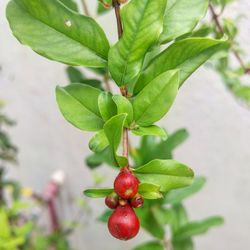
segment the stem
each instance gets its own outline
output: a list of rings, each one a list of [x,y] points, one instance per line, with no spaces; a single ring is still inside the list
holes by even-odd
[[[120,10],[120,3],[116,0],[112,0],[112,4],[115,10],[116,19],[117,21],[117,26],[119,40],[121,38],[123,31],[121,19]]]
[[[4,196],[3,187],[3,182],[4,168],[2,167],[0,167],[0,207],[5,204]]]
[[[211,13],[212,17],[213,20],[217,29],[217,31],[223,35],[225,33],[223,27],[220,22],[219,17],[219,16],[215,11],[213,6],[210,2],[209,4],[209,9]],[[245,74],[250,74],[250,68],[246,66],[245,62],[243,60],[237,50],[233,47],[231,48],[232,52],[239,63],[244,70]]]
[[[85,16],[90,16],[90,11],[89,13],[88,7],[85,1],[86,0],[80,0],[82,1],[82,5],[85,13],[87,15]]]
[[[105,85],[105,89],[109,92],[113,92],[112,91],[109,81],[109,77],[108,73],[106,73],[103,78],[103,81]]]
[[[112,0],[112,4],[115,10],[116,19],[117,23],[118,37],[120,39],[123,33],[123,29],[122,24],[120,12],[120,3],[116,0]],[[129,142],[128,129],[126,128],[124,128],[123,133],[123,157],[124,155],[127,159],[129,155]],[[123,96],[127,98],[128,96],[128,90],[127,86],[125,86],[120,88],[120,91]]]

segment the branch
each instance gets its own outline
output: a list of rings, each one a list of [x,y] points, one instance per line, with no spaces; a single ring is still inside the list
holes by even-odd
[[[80,0],[82,1],[82,5],[85,13],[87,16],[90,16],[90,11],[89,13],[88,7],[85,1],[86,0]]]
[[[123,33],[123,29],[122,24],[120,12],[120,2],[119,4],[118,0],[112,0],[112,4],[115,10],[116,19],[117,23],[118,37],[120,39]],[[124,128],[123,133],[123,157],[124,155],[127,159],[129,155],[129,146],[128,129],[126,128]],[[125,87],[121,87],[120,90],[121,93],[124,97],[128,97],[128,90],[127,86],[123,86]]]
[[[222,25],[221,24],[219,19],[219,15],[216,13],[214,8],[212,4],[210,2],[209,4],[209,9],[211,13],[213,21],[214,21],[216,27],[218,32],[222,35],[226,33],[225,32]],[[245,74],[250,74],[250,68],[246,66],[245,62],[243,60],[237,50],[233,47],[231,48],[232,52],[239,63],[244,70]]]

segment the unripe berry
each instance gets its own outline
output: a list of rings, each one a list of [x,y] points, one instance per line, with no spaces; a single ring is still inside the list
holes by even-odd
[[[114,209],[117,208],[118,204],[119,206],[119,199],[118,195],[114,192],[112,193],[105,198],[105,202],[106,206],[110,208],[110,209]]]
[[[143,198],[140,194],[136,194],[132,199],[130,203],[132,204],[130,205],[134,208],[138,208],[140,207],[144,204],[144,200]]]
[[[139,183],[136,177],[126,168],[125,168],[123,169],[122,169],[118,176],[116,178],[114,183],[114,187],[115,191],[121,198],[126,199],[130,199],[134,197],[137,193],[138,191],[138,187]]]
[[[109,231],[113,237],[114,237],[121,240],[128,240],[133,238],[138,234],[140,227],[140,222],[133,209],[129,204],[124,205],[126,206],[118,206],[111,216],[110,217],[108,223],[108,227]]]

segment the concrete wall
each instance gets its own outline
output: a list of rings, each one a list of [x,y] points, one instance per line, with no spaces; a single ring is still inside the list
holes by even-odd
[[[171,131],[181,127],[187,128],[191,136],[187,142],[177,149],[175,157],[191,166],[197,174],[207,176],[208,182],[204,190],[187,202],[191,218],[196,219],[202,218],[208,215],[219,214],[224,216],[226,220],[225,226],[211,231],[204,237],[197,238],[196,243],[198,250],[223,250],[248,249],[250,242],[249,234],[250,230],[250,153],[249,149],[250,133],[250,111],[235,101],[231,94],[227,92],[220,79],[214,72],[206,68],[202,68],[195,73],[181,89],[175,104],[169,113],[168,117],[160,123]],[[10,131],[15,143],[20,147],[19,160],[20,165],[16,169],[11,168],[10,173],[18,178],[27,186],[32,186],[37,192],[42,190],[52,172],[58,168],[66,171],[67,179],[62,198],[65,208],[61,212],[65,219],[71,217],[76,211],[68,204],[72,204],[72,197],[80,197],[83,189],[92,185],[93,181],[91,173],[84,165],[84,157],[90,153],[87,143],[90,135],[82,132],[69,125],[62,117],[58,110],[55,100],[54,89],[57,84],[66,84],[67,80],[64,72],[65,66],[40,57],[28,48],[20,45],[11,33],[4,15],[7,0],[0,0],[0,97],[8,101],[6,112],[18,121],[18,125]],[[151,237],[141,232],[137,239],[126,243],[116,241],[109,236],[105,225],[95,223],[95,218],[103,209],[102,201],[88,201],[93,210],[92,214],[83,218],[83,225],[72,238],[76,250],[105,250],[130,249],[135,243]],[[249,41],[250,25],[250,19],[241,19],[241,28],[240,37],[242,46],[250,53]],[[110,14],[98,20],[112,40],[116,39],[114,16]],[[240,0],[231,7],[228,14],[234,16],[240,13],[249,14],[250,4],[249,0]],[[112,170],[102,167],[99,173],[103,173],[107,178],[105,182],[108,186],[114,174]],[[96,1],[88,0],[92,11]]]

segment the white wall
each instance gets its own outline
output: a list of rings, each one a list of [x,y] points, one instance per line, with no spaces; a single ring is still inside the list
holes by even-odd
[[[250,241],[249,235],[250,229],[250,153],[249,149],[250,133],[250,111],[239,104],[224,87],[219,78],[213,71],[203,68],[193,75],[182,88],[174,105],[167,118],[161,123],[171,131],[181,127],[186,127],[191,135],[188,141],[176,151],[176,158],[190,165],[198,175],[208,176],[208,183],[203,191],[187,202],[191,218],[196,219],[215,214],[225,215],[226,223],[224,227],[211,231],[206,236],[198,238],[196,242],[198,250],[222,250],[249,249]],[[87,145],[89,134],[81,132],[70,125],[63,119],[57,108],[54,95],[54,89],[57,84],[67,84],[63,65],[50,61],[39,56],[26,47],[20,45],[11,33],[4,15],[7,0],[0,0],[0,63],[1,67],[0,76],[0,97],[8,101],[6,112],[18,121],[18,125],[11,130],[11,135],[20,149],[19,158],[20,166],[10,172],[21,180],[25,185],[33,187],[37,191],[42,190],[52,171],[59,168],[64,170],[68,176],[63,199],[66,207],[72,201],[72,197],[81,197],[83,189],[92,185],[91,173],[84,165],[84,157],[90,153]],[[88,220],[89,224],[81,227],[73,238],[73,244],[77,250],[105,250],[130,249],[136,242],[149,237],[141,232],[137,239],[126,243],[120,242],[111,238],[107,232],[105,225],[97,224],[94,219],[103,209],[102,201],[90,200],[90,204],[95,210]],[[250,19],[244,19],[240,22],[241,26],[240,38],[243,47],[250,53],[249,41],[250,25]],[[112,42],[116,39],[114,15],[110,14],[99,19],[107,34],[112,37]],[[250,4],[249,0],[241,0],[230,8],[229,14],[234,16],[240,13],[249,14]],[[111,183],[113,172],[103,166],[100,171],[108,177],[106,183]],[[71,207],[63,209],[64,215],[70,217],[74,212]],[[92,9],[95,1],[89,0]]]

